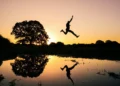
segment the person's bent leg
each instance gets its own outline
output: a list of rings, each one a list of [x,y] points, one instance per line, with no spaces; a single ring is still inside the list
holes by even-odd
[[[69,32],[70,32],[75,36],[78,38],[79,36],[75,34],[72,30],[69,30]]]
[[[66,33],[63,29],[59,32],[63,32],[65,35],[69,32],[66,30]]]

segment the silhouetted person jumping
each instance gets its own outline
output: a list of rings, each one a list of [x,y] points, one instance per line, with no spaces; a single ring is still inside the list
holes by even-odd
[[[73,17],[72,15],[72,17],[66,24],[66,31],[63,30],[63,29],[59,32],[63,32],[65,35],[69,32],[73,33],[72,34],[78,38],[79,36],[80,35],[76,35],[71,29],[70,31],[70,22],[72,21]]]
[[[63,71],[65,67],[66,69],[66,74],[68,78],[68,80],[69,78],[74,85],[74,81],[72,80],[70,71],[79,63],[77,62],[71,67],[69,69],[67,65],[66,65],[62,68],[60,69]]]

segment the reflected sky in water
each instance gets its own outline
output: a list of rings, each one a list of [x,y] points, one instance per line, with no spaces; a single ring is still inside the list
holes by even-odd
[[[3,75],[5,79],[0,82],[0,85],[4,86],[8,85],[6,86],[10,85],[9,81],[10,82],[14,80],[16,86],[73,86],[72,82],[67,76],[66,70],[65,68],[62,72],[61,68],[63,68],[66,64],[68,67],[72,67],[77,61],[78,63],[70,72],[71,75],[70,76],[74,82],[74,85],[77,86],[107,86],[105,85],[112,86],[119,86],[120,84],[120,61],[101,60],[93,59],[74,58],[70,57],[65,57],[51,56],[47,56],[48,60],[49,59],[45,66],[43,71],[39,76],[35,77],[28,77],[30,76],[24,77],[20,75],[17,75],[13,72],[12,67],[10,64],[15,62],[15,59],[3,61],[2,65],[0,67],[0,74],[2,74]],[[118,78],[115,78],[116,77]]]

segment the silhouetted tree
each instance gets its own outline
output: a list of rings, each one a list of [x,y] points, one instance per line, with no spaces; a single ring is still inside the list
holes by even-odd
[[[55,46],[57,44],[54,42],[52,42],[48,45],[51,46]]]
[[[105,44],[106,43],[108,45],[116,45],[120,44],[116,41],[106,40]]]
[[[10,33],[13,35],[15,35],[15,38],[18,39],[17,43],[24,44],[37,44],[42,45],[43,44],[47,44],[47,41],[49,37],[48,36],[43,26],[40,22],[36,21],[34,21],[30,20],[32,21],[25,21],[16,23],[14,27],[13,28],[12,32]]]
[[[106,43],[107,44],[111,44],[113,42],[110,40],[106,40],[105,44]]]
[[[117,41],[113,41],[113,44],[118,45],[119,43]]]
[[[64,46],[64,43],[60,42],[57,42],[56,45],[59,46]]]
[[[10,41],[6,38],[4,38],[4,37],[0,35],[0,45],[10,44]]]
[[[100,40],[98,40],[97,39],[96,44],[104,44],[104,41]]]
[[[0,50],[4,51],[2,49],[5,49],[10,47],[11,45],[10,41],[6,38],[4,38],[4,37],[0,35],[0,48],[2,48]]]

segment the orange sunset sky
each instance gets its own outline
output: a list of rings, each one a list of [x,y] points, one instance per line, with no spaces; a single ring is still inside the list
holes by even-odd
[[[25,20],[36,20],[40,22],[44,27],[50,38],[50,42],[56,42],[60,41],[66,43],[64,44],[83,43],[95,43],[97,39],[98,40],[100,39],[104,41],[108,40],[117,41],[120,43],[120,36],[119,38],[120,30],[120,0],[0,0],[0,34],[5,37],[9,39],[11,42],[15,42],[14,38],[15,37],[10,35],[12,28],[15,24],[17,22],[21,22]],[[66,28],[66,22],[70,19],[73,14],[74,16],[73,20],[71,23],[71,31],[72,29],[75,33],[81,35],[79,36],[81,37],[77,38],[70,33],[69,32],[66,36],[62,33],[60,33],[60,30]]]

